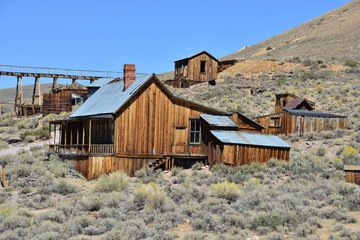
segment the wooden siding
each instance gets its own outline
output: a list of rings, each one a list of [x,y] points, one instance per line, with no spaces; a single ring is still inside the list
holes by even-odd
[[[285,148],[267,147],[259,146],[241,145],[225,144],[222,146],[218,144],[213,143],[209,152],[211,152],[208,159],[210,167],[211,166],[222,163],[232,166],[236,166],[245,164],[249,164],[257,162],[261,163],[266,162],[272,158],[283,160],[289,160],[290,148]]]
[[[345,170],[346,182],[353,183],[360,185],[360,171],[358,170]]]
[[[256,118],[254,120],[259,123],[266,128],[262,129],[262,133],[266,134],[270,134],[275,135],[282,134],[283,132],[282,126],[283,122],[283,113],[279,114],[278,112],[278,114],[274,114]],[[273,118],[279,118],[279,125],[275,126],[271,126],[271,119]]]
[[[76,170],[80,172],[86,179],[91,180],[95,179],[106,174],[120,170],[125,172],[130,175],[133,175],[136,171],[149,165],[155,158],[130,158],[111,156],[91,156],[93,157],[79,158],[78,156],[76,160],[72,159],[65,159],[65,161],[70,163],[74,166]]]
[[[201,155],[206,155],[206,146],[202,142],[199,144],[189,144],[189,129],[190,119],[200,119],[200,114],[215,114],[209,110],[198,108],[187,103],[171,99],[167,95],[155,82],[149,82],[137,96],[132,98],[130,102],[119,111],[116,117],[115,124],[115,144],[117,153],[154,155],[161,154]]]
[[[172,84],[177,87],[187,87],[191,85],[191,82],[198,83],[202,82],[206,82],[217,79],[218,62],[212,57],[205,53],[203,53],[189,59],[180,60],[175,63],[175,71],[174,75],[175,83]],[[201,73],[201,64],[202,60],[206,62],[205,67],[205,71]],[[180,83],[184,81],[190,81],[190,83],[186,84]]]
[[[234,113],[230,115],[230,118],[236,123],[238,127],[237,130],[242,131],[250,132],[254,132],[261,133],[263,128],[252,121],[253,120],[248,119],[239,113]]]
[[[262,133],[278,135],[279,134],[297,134],[301,135],[307,132],[314,132],[329,131],[337,129],[346,129],[348,126],[348,122],[347,118],[335,118],[327,117],[305,116],[301,116],[293,115],[287,111],[282,113],[274,114],[253,119],[265,127]],[[271,119],[279,117],[279,126],[271,126]]]
[[[62,112],[71,112],[72,102],[71,93],[45,93],[43,96],[43,116],[45,116],[52,113],[57,114],[61,113]]]
[[[293,115],[288,112],[284,112],[283,121],[282,132],[285,134],[297,134],[301,135],[307,132],[312,132],[329,131],[337,129],[346,129],[348,125],[348,118],[335,118],[327,117],[305,116],[301,116]]]
[[[283,111],[283,107],[285,107],[285,106],[289,101],[293,99],[298,98],[298,97],[292,94],[276,94],[275,98],[275,113],[278,113]]]

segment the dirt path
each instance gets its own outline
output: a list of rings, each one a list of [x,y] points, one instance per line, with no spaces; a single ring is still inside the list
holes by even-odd
[[[13,154],[17,154],[19,150],[24,149],[24,150],[28,150],[33,146],[43,146],[46,142],[47,144],[48,140],[44,141],[43,140],[39,140],[31,143],[23,143],[13,144],[9,144],[9,148],[8,149],[4,149],[0,150],[0,156],[4,155]]]

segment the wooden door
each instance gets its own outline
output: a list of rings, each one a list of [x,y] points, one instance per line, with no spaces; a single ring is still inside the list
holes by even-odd
[[[187,128],[182,128],[176,127],[174,131],[174,140],[172,148],[172,153],[175,154],[184,154],[186,153],[187,137]]]

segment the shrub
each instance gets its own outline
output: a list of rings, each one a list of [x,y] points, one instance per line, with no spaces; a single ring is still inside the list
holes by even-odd
[[[150,183],[148,184],[143,184],[137,187],[134,192],[134,201],[138,206],[143,207],[141,206],[146,206],[150,209],[157,209],[161,208],[164,204],[166,199],[166,194],[163,192],[159,191],[158,187],[156,183]]]
[[[118,172],[111,173],[110,175],[102,177],[98,180],[96,188],[96,191],[101,192],[106,192],[119,191],[127,189],[129,184],[128,182],[128,178],[126,174],[120,171],[116,171]]]
[[[67,195],[73,193],[75,193],[77,191],[75,186],[72,185],[64,181],[61,181],[53,187],[53,192],[58,193],[63,195]]]
[[[45,221],[48,220],[59,223],[64,223],[66,220],[66,218],[62,211],[56,210],[51,210],[41,214],[39,218],[40,218],[41,221]]]
[[[225,182],[220,182],[222,183],[212,184],[211,185],[211,190],[213,194],[217,197],[225,199],[229,201],[230,202],[235,201],[239,195],[239,188],[237,184],[233,183]]]
[[[152,182],[156,182],[157,178],[161,173],[162,172],[161,169],[155,171],[151,168],[147,167],[145,168],[143,168],[135,172],[135,177],[139,178],[142,182],[146,184]]]
[[[204,165],[202,162],[197,162],[190,167],[194,170],[201,170]]]
[[[349,59],[345,61],[344,65],[350,67],[354,68],[358,66],[359,64],[360,63],[356,60],[352,59]]]

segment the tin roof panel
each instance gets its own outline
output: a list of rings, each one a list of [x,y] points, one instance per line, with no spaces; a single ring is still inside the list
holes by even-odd
[[[291,146],[279,137],[274,135],[261,134],[257,133],[246,132],[238,131],[231,131],[215,130],[211,130],[211,133],[220,141],[224,143],[244,145],[250,145],[263,146],[276,147],[291,148]]]

